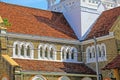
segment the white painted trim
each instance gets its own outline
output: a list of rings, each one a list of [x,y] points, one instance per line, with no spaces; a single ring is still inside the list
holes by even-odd
[[[33,59],[34,57],[34,47],[32,43],[26,42],[15,41],[13,44],[13,57],[16,58],[21,58],[30,59],[28,58]],[[30,52],[30,56],[29,58],[26,54],[26,49],[28,45],[29,45],[31,49]],[[21,55],[21,48],[23,44],[24,48],[24,55]],[[15,48],[17,44],[18,46],[18,55],[15,54]]]
[[[64,62],[77,62],[78,52],[77,54],[77,49],[75,47],[67,46],[62,46],[61,49],[61,61]],[[71,53],[72,49],[75,49],[75,52],[73,57],[75,58],[73,60],[71,57]],[[67,57],[66,53],[69,52],[68,54],[69,58],[67,60],[66,56]],[[64,53],[64,57],[63,59],[62,53],[63,55]],[[63,54],[63,49],[64,51],[64,52]]]
[[[86,49],[86,63],[91,63],[96,62],[96,58],[95,60],[96,54],[95,57],[93,57],[94,55],[92,51],[92,50],[94,47],[94,45],[90,46],[89,45]],[[106,58],[106,47],[104,43],[101,44],[97,44],[97,49],[98,49],[98,46],[100,48],[101,56],[100,58],[99,56],[99,52],[97,52],[98,56],[98,61],[100,62],[108,60]],[[103,56],[102,49],[101,50],[102,46],[104,46],[105,54],[105,56]],[[89,55],[88,51],[89,49],[92,56],[92,58],[89,57]],[[97,51],[98,51],[98,50],[97,50]]]
[[[112,31],[111,33],[110,31],[109,35],[104,36],[96,38],[97,41],[101,41],[114,38],[115,37]],[[88,40],[82,41],[82,45],[86,45],[87,44],[95,42],[93,41],[95,40],[92,39]]]
[[[62,38],[57,38],[51,37],[41,36],[33,35],[23,34],[11,33],[7,32],[7,34],[0,34],[0,36],[6,36],[14,38],[26,39],[35,40],[47,41],[52,42],[56,42],[61,43],[72,44],[79,45],[82,43],[78,40],[75,40]]]

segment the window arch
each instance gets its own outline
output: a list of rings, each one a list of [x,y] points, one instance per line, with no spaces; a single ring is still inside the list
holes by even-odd
[[[102,59],[106,60],[106,45],[102,43],[101,46]]]
[[[20,45],[20,55],[21,57],[25,57],[25,42],[21,42]]]
[[[36,75],[36,76],[31,79],[33,80],[48,80],[46,78],[41,75]]]
[[[50,45],[49,50],[49,59],[53,59],[56,60],[56,47],[54,45]]]
[[[25,50],[23,49],[25,49],[23,44],[22,46],[21,44],[21,56],[25,56],[24,55]]]
[[[26,48],[25,49],[26,53],[25,51],[26,58],[33,58],[34,56],[34,47],[32,43],[28,42],[26,42]]]
[[[66,76],[63,76],[58,79],[59,80],[70,80],[70,78]]]
[[[61,46],[61,60],[64,61],[77,61],[77,49],[74,47],[67,46],[63,46],[62,48]]]
[[[19,57],[20,55],[20,42],[19,41],[15,41],[13,44],[13,57]]]
[[[18,55],[18,49],[19,51],[18,47],[19,47],[17,43],[15,46],[15,54]]]
[[[44,52],[45,56],[44,57],[48,58],[48,49],[49,48],[45,47]]]
[[[27,53],[26,51],[27,56],[30,56],[30,46],[27,46],[27,51],[26,49]]]
[[[94,62],[95,62],[96,59],[94,58],[96,57],[95,53],[96,55],[95,50],[95,46],[88,46],[86,49],[86,59],[87,63]],[[106,59],[106,47],[104,43],[100,44],[97,44],[97,51],[98,57],[98,61],[105,61]]]
[[[95,48],[96,47],[92,46],[92,58],[95,58],[96,54],[95,56]]]
[[[101,46],[99,45],[97,45],[97,52],[98,50],[97,54],[98,52],[98,57],[101,57],[102,56],[101,51]]]
[[[38,59],[40,59],[44,58],[44,56],[43,53],[44,55],[43,48],[44,50],[44,45],[43,44],[39,44],[38,49]]]
[[[78,52],[76,48],[74,47],[72,47],[70,51],[70,58],[71,60],[75,60],[76,61],[77,60],[77,56]]]
[[[64,45],[61,49],[61,60],[65,60],[66,56],[65,55],[65,47]]]
[[[66,49],[65,55],[66,53],[66,60],[69,60],[70,58],[70,48],[68,46]]]
[[[86,50],[86,60],[87,62],[91,62],[92,57],[91,48],[89,45]]]
[[[56,60],[56,49],[54,45],[48,44],[39,44],[38,49],[38,58],[41,59],[54,60]]]
[[[54,52],[53,48],[51,48],[50,51],[50,58],[53,58]]]
[[[26,42],[21,42],[17,41],[13,43],[13,57],[26,58],[33,58],[34,50],[33,52],[34,46],[33,47],[32,43]]]

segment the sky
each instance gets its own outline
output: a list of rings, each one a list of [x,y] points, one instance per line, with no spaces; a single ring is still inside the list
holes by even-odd
[[[18,4],[19,5],[31,7],[36,8],[43,9],[47,9],[47,0],[0,0],[1,1],[13,4]],[[56,3],[57,3],[61,0],[57,0]]]

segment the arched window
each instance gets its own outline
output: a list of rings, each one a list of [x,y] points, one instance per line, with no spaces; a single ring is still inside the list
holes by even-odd
[[[49,50],[48,55],[50,60],[53,59],[51,60],[56,60],[56,47],[53,45],[49,45]]]
[[[20,42],[19,41],[15,41],[13,44],[13,57],[19,57],[20,53]]]
[[[65,57],[65,49],[63,49],[62,52],[62,59],[66,58]]]
[[[26,52],[27,56],[31,57],[30,56],[30,46],[27,46],[27,48]]]
[[[66,52],[66,59],[69,59],[69,48]]]
[[[67,49],[66,50],[66,59],[69,59],[69,51],[71,50]]]
[[[93,46],[92,49],[93,58],[95,58],[95,48]]]
[[[92,57],[92,53],[90,51],[89,56],[90,60]]]
[[[32,43],[30,42],[26,42],[24,43],[25,47],[25,58],[31,58],[31,60],[34,56],[34,47]]]
[[[44,57],[44,51],[43,53],[44,49],[44,45],[43,44],[39,44],[38,49],[38,59],[43,59]]]
[[[102,43],[101,45],[101,49],[102,57],[101,55],[102,61],[104,61],[106,60],[106,45]]]
[[[58,79],[59,80],[70,80],[70,78],[66,76],[63,76]]]
[[[89,62],[90,62],[91,57],[92,59],[91,47],[89,45],[86,50],[86,61]]]
[[[71,59],[74,59],[74,53],[75,55],[74,51],[75,53],[74,48],[71,53]]]
[[[17,43],[15,46],[15,54],[18,55],[18,47],[19,47]]]
[[[41,76],[43,75],[38,75],[34,77],[33,76],[32,80],[46,80],[45,77]]]
[[[53,58],[54,53],[54,49],[52,47],[50,50],[50,58]]]
[[[22,45],[21,48],[21,56],[24,56],[24,45]]]
[[[40,52],[39,56],[42,57],[43,57],[43,47],[40,47],[39,53]]]
[[[95,57],[96,57],[95,49],[94,44],[93,46],[89,47],[91,46],[87,47],[86,52],[86,59],[87,63],[95,62],[96,61]],[[100,44],[97,44],[97,51],[98,57],[98,61],[105,61],[106,59],[106,47],[104,43]]]
[[[65,60],[66,56],[65,55],[65,48],[64,45],[61,49],[61,60]]]
[[[77,60],[77,49],[74,47],[72,47],[70,51],[71,55],[70,56],[72,57],[69,57],[73,60]]]
[[[90,49],[88,49],[89,59],[93,58],[92,57],[92,54]]]
[[[47,59],[48,55],[48,48],[46,48],[45,51],[45,56]]]
[[[101,57],[102,56],[101,51],[101,49],[99,45],[98,44],[97,50],[98,48],[98,56]]]
[[[105,47],[104,46],[100,47],[103,49],[101,49],[102,51],[102,57],[105,57]]]

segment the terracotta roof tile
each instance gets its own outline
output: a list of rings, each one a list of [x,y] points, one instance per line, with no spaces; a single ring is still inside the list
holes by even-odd
[[[27,34],[37,35],[41,36],[45,36],[59,38],[76,39],[77,39],[77,38],[71,27],[69,25],[63,15],[64,14],[53,12],[37,9],[31,8],[20,6],[9,4],[1,2],[0,3],[0,16],[2,16],[2,18],[7,18],[12,25],[9,29],[8,27],[8,32],[18,33]]]
[[[104,36],[109,34],[109,30],[112,26],[120,14],[120,7],[119,7],[109,10],[103,12],[97,20],[93,27],[92,28],[90,32],[87,36],[86,39],[90,39],[94,37],[93,36],[97,37]]]
[[[61,72],[74,73],[79,74],[77,73],[82,74],[95,74],[95,72],[90,68],[85,65],[86,64],[80,63],[70,63],[60,62],[48,61],[34,60],[20,59],[14,59],[22,68],[23,70],[34,71],[40,71],[55,72]]]
[[[103,70],[106,69],[113,69],[117,68],[120,69],[120,55],[117,56],[109,63],[103,68]]]

